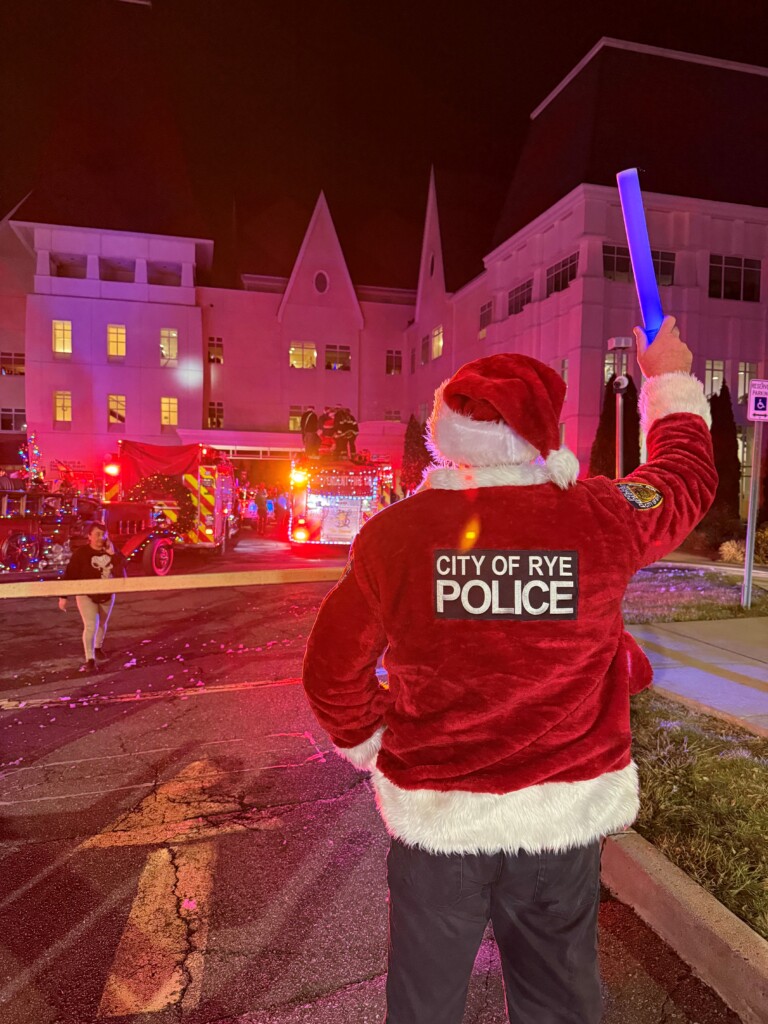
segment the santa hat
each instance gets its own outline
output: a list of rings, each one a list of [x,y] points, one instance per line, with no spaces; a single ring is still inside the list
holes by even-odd
[[[514,354],[499,354],[478,359],[464,365],[437,389],[427,432],[428,445],[439,464],[451,463],[466,466],[493,466],[527,463],[541,456],[551,481],[565,489],[576,481],[580,466],[574,454],[560,444],[560,416],[567,387],[558,373],[534,358]]]

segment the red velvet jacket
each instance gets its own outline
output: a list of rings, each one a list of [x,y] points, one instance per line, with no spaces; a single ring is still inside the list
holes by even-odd
[[[391,833],[436,852],[559,849],[581,844],[631,823],[637,812],[636,770],[630,759],[629,695],[651,684],[649,661],[623,627],[620,604],[632,574],[677,547],[711,505],[716,487],[710,433],[702,417],[689,412],[664,416],[649,428],[647,462],[620,484],[603,477],[584,480],[563,491],[537,465],[431,470],[423,490],[377,514],[357,536],[345,574],[323,602],[307,646],[303,680],[313,711],[340,751],[360,766],[373,768],[380,808]],[[375,675],[376,661],[384,650],[390,688],[381,689]]]

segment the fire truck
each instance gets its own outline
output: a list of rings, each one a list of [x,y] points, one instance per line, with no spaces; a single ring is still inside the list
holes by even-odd
[[[200,444],[173,446],[153,445],[130,441],[120,441],[118,455],[104,466],[104,503],[107,511],[113,502],[123,507],[133,503],[151,506],[154,527],[164,526],[167,534],[152,537],[142,555],[145,569],[158,575],[166,575],[171,569],[175,549],[183,548],[208,549],[221,555],[238,541],[240,522],[234,469],[225,455],[214,448]]]
[[[370,459],[355,461],[324,456],[317,459],[299,460],[293,464],[290,477],[292,498],[288,537],[295,551],[328,546],[350,545],[362,526],[381,506],[382,489],[391,487],[393,482],[392,466],[387,463]]]

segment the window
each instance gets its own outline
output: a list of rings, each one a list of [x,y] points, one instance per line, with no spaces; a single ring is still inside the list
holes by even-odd
[[[509,291],[508,296],[508,316],[519,314],[524,307],[532,301],[533,283],[533,278],[529,280]]]
[[[351,351],[350,346],[334,345],[327,345],[325,349],[325,370],[332,370],[351,371]]]
[[[616,281],[629,282],[633,279],[628,247],[603,244],[603,272],[605,278]]]
[[[603,244],[603,263],[604,277],[616,281],[633,282],[633,273],[628,248],[624,246],[618,246]],[[668,286],[674,284],[675,253],[666,251],[650,250],[656,279],[658,286]]]
[[[487,332],[487,327],[491,324],[493,317],[493,304],[492,300],[481,305],[479,315],[479,337],[484,338]]]
[[[442,356],[444,343],[443,326],[441,325],[433,329],[431,337],[432,341],[431,352],[433,360]]]
[[[63,354],[72,354],[72,326],[71,321],[55,320],[52,323],[52,345],[54,353]]]
[[[400,375],[402,372],[402,354],[401,350],[387,350],[386,359],[386,375]]]
[[[320,271],[315,274],[314,283],[315,290],[320,294],[324,294],[328,290],[329,282],[327,274],[324,272]]]
[[[175,365],[178,357],[178,330],[169,328],[164,328],[160,330],[160,357],[161,365]]]
[[[223,342],[221,337],[208,337],[207,350],[207,362],[210,364],[223,364]]]
[[[420,423],[425,423],[427,419],[429,412],[429,407],[427,403],[419,403],[417,417]]]
[[[288,430],[292,432],[300,432],[301,428],[301,419],[304,412],[310,406],[294,405],[289,406],[289,415]]]
[[[757,375],[757,364],[750,362],[739,362],[738,367],[738,389],[737,404],[742,405],[747,403],[750,383]]]
[[[54,421],[57,423],[71,423],[72,419],[72,395],[70,391],[54,391]]]
[[[724,375],[724,361],[720,360],[706,360],[705,367],[705,393],[708,398],[715,394],[719,394],[722,386]]]
[[[569,286],[570,282],[577,277],[579,254],[576,252],[548,268],[546,272],[546,295],[549,296],[554,293],[564,290]]]
[[[109,394],[108,397],[108,424],[110,427],[117,426],[124,426],[126,419],[126,395]]]
[[[178,399],[175,397],[161,397],[161,426],[178,426]]]
[[[561,359],[560,366],[560,374],[567,387],[568,381],[568,358],[563,358],[565,359]]]
[[[303,369],[316,368],[317,362],[317,349],[314,343],[306,342],[293,342],[289,350],[289,363],[292,368]]]
[[[5,431],[22,432],[26,430],[26,416],[25,409],[11,408],[2,408],[0,411],[0,431]]]
[[[107,326],[107,353],[109,358],[121,358],[126,356],[126,327],[123,325],[115,325],[111,324]]]
[[[25,375],[25,353],[3,352],[0,355],[0,375]]]
[[[224,423],[224,409],[223,402],[212,401],[208,403],[208,412],[207,423],[208,429],[223,429]]]
[[[736,257],[729,257],[711,254],[709,272],[709,297],[754,302],[760,301],[760,282],[761,260]]]
[[[384,419],[385,421],[396,422],[400,422],[400,409],[385,409]]]
[[[604,358],[603,377],[604,384],[608,383],[611,377],[625,375],[627,372],[627,363],[628,355],[626,351],[616,350],[606,353]]]
[[[430,340],[429,335],[422,337],[421,346],[421,365],[426,365],[429,360],[429,346]]]
[[[410,351],[410,372],[411,374],[415,373],[416,363],[416,348],[412,347]]]
[[[669,286],[674,284],[675,256],[674,252],[651,250],[651,254],[657,283],[660,286]]]

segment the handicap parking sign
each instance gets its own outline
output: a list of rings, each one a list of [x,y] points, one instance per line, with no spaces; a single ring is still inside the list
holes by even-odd
[[[748,420],[753,422],[758,421],[768,421],[768,380],[752,380],[750,384],[748,400],[747,415]]]

